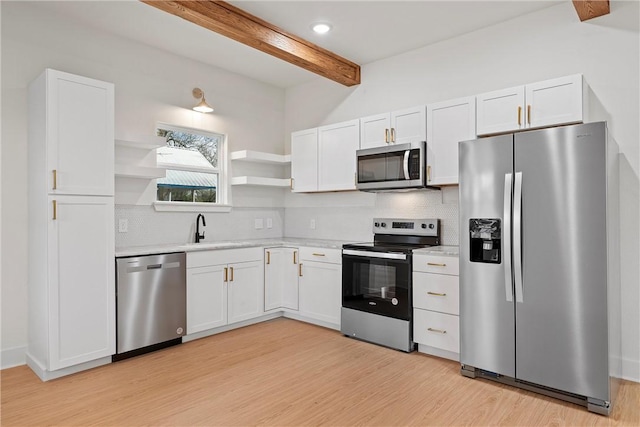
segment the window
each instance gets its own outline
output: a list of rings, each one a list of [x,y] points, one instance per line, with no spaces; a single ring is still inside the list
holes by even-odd
[[[198,206],[198,210],[205,206],[218,206],[226,204],[226,180],[224,162],[224,147],[225,139],[224,135],[199,130],[159,124],[156,134],[166,139],[166,146],[156,149],[158,166],[166,168],[166,177],[157,179],[156,200],[162,205]]]

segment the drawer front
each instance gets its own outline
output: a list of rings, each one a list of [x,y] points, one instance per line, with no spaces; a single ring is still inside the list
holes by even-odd
[[[228,249],[187,252],[187,268],[199,267],[226,264],[242,262],[259,261],[263,259],[263,247],[253,247],[252,248]]]
[[[332,249],[312,247],[300,247],[300,260],[332,263],[337,264],[341,264],[341,258],[342,254],[340,249]]]
[[[417,308],[457,315],[459,314],[459,277],[457,276],[416,272],[413,275],[413,306]]]
[[[455,256],[439,256],[418,254],[414,254],[413,261],[413,270],[423,272],[440,274],[455,275],[459,275],[459,259]]]
[[[419,309],[414,309],[414,341],[418,343],[438,348],[456,353],[459,353],[459,317],[454,315],[445,314]]]

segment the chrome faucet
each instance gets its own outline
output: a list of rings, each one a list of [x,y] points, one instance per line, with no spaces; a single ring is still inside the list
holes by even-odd
[[[201,235],[199,230],[200,224],[200,219],[202,219],[202,227],[206,226],[205,218],[203,214],[198,214],[196,221],[195,244],[200,242],[200,240],[204,239],[204,230]]]

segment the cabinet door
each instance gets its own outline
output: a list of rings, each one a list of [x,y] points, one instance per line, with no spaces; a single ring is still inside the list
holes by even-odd
[[[282,307],[294,310],[299,310],[299,285],[298,280],[299,268],[299,250],[296,248],[284,248],[284,255],[283,264],[281,265],[283,273],[283,288]]]
[[[264,313],[264,278],[263,274],[262,261],[248,262],[229,264],[228,277],[228,322],[229,324],[257,317]]]
[[[114,249],[114,206],[112,197],[66,196],[51,196],[49,200],[48,245],[49,299],[49,369],[54,370],[109,356],[115,353],[115,282]],[[32,266],[32,268],[45,268],[45,266]]]
[[[292,192],[312,192],[318,190],[318,128],[306,130],[291,133],[291,175],[293,180],[292,187]]]
[[[187,269],[187,333],[190,334],[226,325],[227,323],[227,284],[224,280],[224,270],[227,265],[214,265]]]
[[[265,275],[264,279],[265,287],[265,311],[283,308],[298,310],[298,249],[294,248],[269,248],[265,250]]]
[[[357,119],[345,122],[321,127],[318,130],[318,190],[323,191],[355,190],[356,170],[356,153],[359,143],[359,123]]]
[[[360,141],[359,148],[361,149],[378,147],[387,145],[391,140],[390,129],[391,125],[389,112],[361,118],[359,121],[360,129]]]
[[[328,263],[314,262],[304,262],[299,266],[300,270],[299,285],[299,306],[300,314],[304,316],[337,325],[340,325],[341,297],[341,265]]]
[[[113,84],[52,70],[47,70],[47,159],[51,193],[59,194],[114,195],[114,88]]]
[[[525,128],[525,113],[523,109],[525,104],[525,90],[524,85],[512,88],[481,94],[476,96],[477,117],[477,134],[482,135],[493,134],[519,130]]]
[[[582,75],[578,74],[527,85],[525,97],[527,106],[526,111],[526,117],[527,127],[533,128],[572,123],[578,123],[583,121],[583,82]]]
[[[427,105],[427,176],[429,185],[441,185],[458,184],[458,142],[475,138],[475,126],[476,114],[474,97],[467,97],[434,104]]]
[[[396,111],[391,113],[391,142],[398,144],[425,141],[427,138],[427,131],[425,106],[419,106],[409,109]]]

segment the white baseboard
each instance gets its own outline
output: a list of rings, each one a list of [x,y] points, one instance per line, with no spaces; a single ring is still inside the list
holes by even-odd
[[[2,350],[0,353],[0,369],[5,369],[18,366],[25,365],[26,363],[26,345],[21,347],[16,347]]]
[[[622,378],[626,380],[635,382],[640,383],[640,360],[634,360],[623,358],[621,359],[622,365]]]

